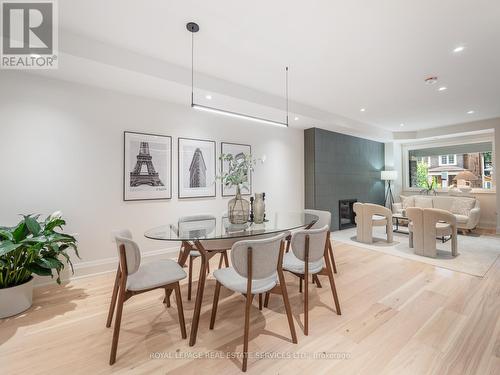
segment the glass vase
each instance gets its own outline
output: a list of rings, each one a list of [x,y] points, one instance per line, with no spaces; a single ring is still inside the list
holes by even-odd
[[[243,224],[248,222],[249,215],[250,211],[250,203],[246,200],[242,198],[240,188],[238,185],[236,188],[236,196],[230,200],[229,199],[228,206],[228,218],[231,224]]]
[[[263,223],[264,222],[265,210],[265,206],[264,197],[263,193],[256,193],[254,202],[253,206],[254,210],[254,223],[259,224]]]

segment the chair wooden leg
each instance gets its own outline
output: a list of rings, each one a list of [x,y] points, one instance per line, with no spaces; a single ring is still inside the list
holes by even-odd
[[[341,315],[341,310],[338,296],[334,280],[331,263],[329,257],[325,254],[326,271],[329,279],[330,285],[332,291],[334,302],[336,307],[336,311],[338,315]]]
[[[269,302],[270,296],[270,292],[266,292],[264,302],[264,307],[266,307],[267,309]]]
[[[292,240],[287,240],[286,245],[286,252],[288,253],[290,249],[291,241]]]
[[[229,267],[229,261],[227,251],[224,251],[223,254],[224,259],[225,267]]]
[[[247,369],[248,351],[249,332],[250,316],[250,311],[253,298],[253,294],[247,294],[246,297],[245,318],[244,331],[243,359],[242,370],[245,373]]]
[[[329,249],[329,252],[331,259],[333,270],[333,271],[336,275],[337,271],[337,269],[334,257],[332,245],[330,241],[329,241],[328,245]]]
[[[301,276],[299,276],[299,293],[302,293],[303,289],[302,287],[303,281]]]
[[[214,295],[212,310],[210,324],[210,329],[213,329],[214,327],[216,316],[218,305],[219,298],[221,285],[217,280],[216,283]]]
[[[259,310],[263,310],[262,309],[263,304],[262,293],[259,293]]]
[[[125,290],[122,284],[119,289],[116,315],[113,334],[112,345],[109,364],[112,365],[115,363],[118,343],[121,323],[122,314],[123,310],[123,306],[125,299]]]
[[[193,258],[191,255],[189,258],[189,262],[188,279],[188,298],[186,298],[190,301],[191,300],[192,290],[192,283],[193,265]]]
[[[312,278],[312,282],[316,284],[318,288],[322,288],[322,285],[318,277],[316,276],[318,275],[313,275]]]
[[[308,333],[308,292],[309,276],[307,266],[305,267],[304,284],[304,333],[307,337]]]
[[[166,288],[165,289],[165,296],[163,302],[164,303],[166,303],[167,307],[171,307],[170,296],[171,294],[170,289]]]
[[[116,274],[115,281],[113,289],[111,302],[108,315],[106,326],[108,329],[111,325],[114,312],[114,311],[116,304],[119,287],[120,281],[120,275],[121,271],[120,270],[120,266],[118,266],[118,269]]]
[[[207,275],[210,274],[210,265],[209,260],[207,260],[206,267],[206,273]]]
[[[178,312],[179,322],[181,331],[181,335],[183,339],[186,339],[187,337],[183,307],[181,295],[179,282],[177,282],[175,286],[175,293],[176,301]]]
[[[288,322],[293,343],[297,343],[297,337],[294,325],[292,312],[291,309],[287,291],[284,276],[281,270],[278,273],[279,281],[281,292],[283,298],[285,310],[287,317]],[[266,298],[270,294],[266,292]]]

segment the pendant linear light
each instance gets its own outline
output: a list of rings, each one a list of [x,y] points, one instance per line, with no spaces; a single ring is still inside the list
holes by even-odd
[[[186,23],[186,29],[192,33],[192,41],[191,50],[192,54],[191,63],[191,107],[195,109],[224,115],[253,121],[266,124],[284,127],[288,127],[289,121],[288,79],[288,67],[285,68],[285,73],[286,83],[285,87],[286,105],[286,122],[281,122],[236,112],[226,110],[204,105],[195,103],[194,100],[194,34],[199,31],[199,25],[193,22]]]

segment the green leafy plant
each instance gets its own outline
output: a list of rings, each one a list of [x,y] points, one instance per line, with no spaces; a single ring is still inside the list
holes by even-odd
[[[426,193],[428,195],[432,193],[435,193],[435,190],[437,186],[437,180],[435,176],[434,176],[429,179],[425,181],[424,190],[423,188],[422,193]]]
[[[221,154],[219,158],[222,161],[228,163],[228,171],[217,177],[227,187],[237,186],[248,190],[249,174],[253,171],[255,166],[259,160],[263,162],[263,159],[254,159],[251,154],[239,154],[235,156],[231,154]]]
[[[57,282],[61,284],[60,273],[64,268],[64,264],[60,258],[64,258],[73,271],[73,266],[67,251],[69,248],[73,249],[78,257],[77,242],[73,236],[58,232],[54,229],[62,229],[66,222],[57,211],[44,220],[40,220],[40,215],[23,215],[23,219],[14,227],[0,227],[0,288],[7,288],[22,284],[28,281],[33,274],[53,277],[52,269],[57,272]]]

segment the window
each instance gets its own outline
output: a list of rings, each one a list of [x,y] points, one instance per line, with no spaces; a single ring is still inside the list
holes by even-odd
[[[448,155],[440,155],[440,165],[455,165],[456,163],[456,155],[452,154]]]
[[[485,189],[493,189],[494,185],[492,177],[493,166],[492,151],[492,141],[461,145],[454,145],[416,149],[411,149],[411,146],[404,151],[408,153],[408,183],[411,188],[427,189],[431,187],[435,189],[445,189],[455,187],[459,188],[464,185],[474,188]],[[468,179],[464,179],[463,176],[468,176]]]

